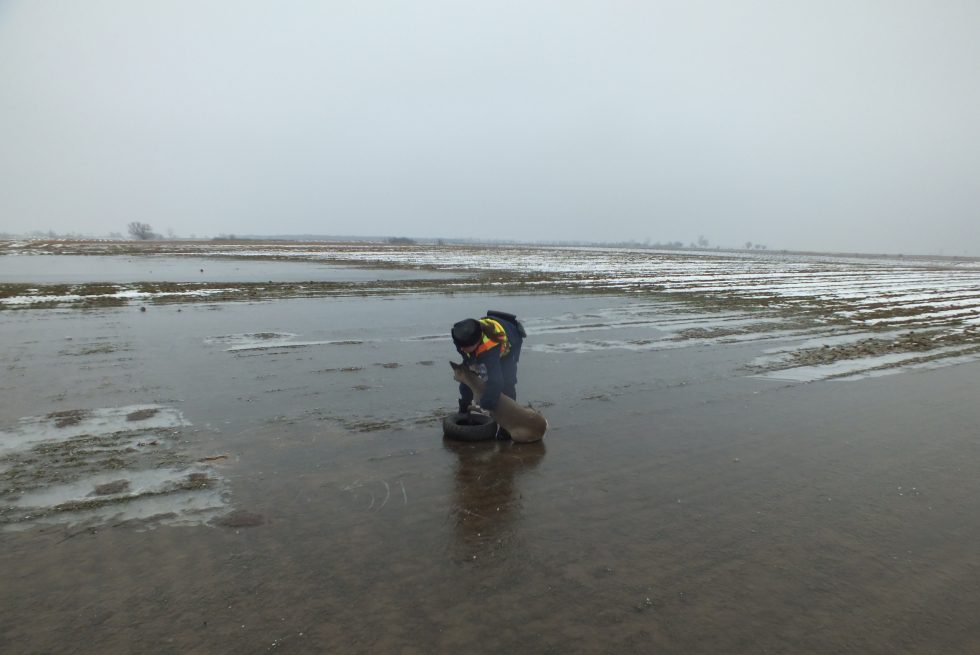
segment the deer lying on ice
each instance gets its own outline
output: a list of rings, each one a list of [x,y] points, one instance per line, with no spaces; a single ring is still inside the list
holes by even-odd
[[[497,407],[490,413],[495,422],[509,433],[514,442],[534,442],[542,439],[548,427],[547,421],[542,415],[530,408],[519,404],[513,399],[501,394]],[[466,385],[472,390],[474,398],[481,398],[486,383],[474,372],[463,364],[450,362],[453,370],[453,378]]]

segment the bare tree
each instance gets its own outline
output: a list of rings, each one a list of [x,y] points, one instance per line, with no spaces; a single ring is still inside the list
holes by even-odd
[[[131,237],[138,240],[149,240],[155,237],[152,226],[148,224],[134,221],[128,224],[127,228]]]

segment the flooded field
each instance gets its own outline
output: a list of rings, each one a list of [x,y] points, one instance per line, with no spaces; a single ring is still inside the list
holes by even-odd
[[[980,574],[975,555],[980,444],[972,313],[927,317],[973,304],[980,272],[965,262],[911,262],[628,254],[634,270],[604,271],[609,253],[504,250],[484,259],[477,250],[402,249],[326,247],[231,254],[224,248],[176,254],[175,270],[241,266],[248,273],[201,281],[241,289],[268,276],[276,292],[170,298],[148,289],[112,307],[53,300],[45,279],[9,281],[0,320],[0,500],[0,652],[236,652],[973,653],[980,649]],[[540,444],[445,442],[438,421],[456,406],[448,326],[492,307],[518,313],[528,329],[517,393],[547,416],[552,429]],[[2,264],[70,256],[140,258],[99,244],[68,244],[71,255],[7,255]],[[78,277],[49,284],[127,285],[191,280],[103,279],[82,267]],[[51,244],[15,244],[14,251],[51,251]],[[797,272],[793,283],[777,283],[776,269]],[[59,289],[58,298],[86,296],[82,289]],[[335,284],[296,291],[295,282]],[[713,280],[681,279],[681,268]]]
[[[980,260],[963,258],[841,256],[756,252],[630,250],[353,243],[0,241],[0,310],[115,307],[139,303],[176,303],[316,297],[364,297],[426,293],[453,295],[458,293],[611,295],[682,304],[700,310],[701,316],[677,322],[667,341],[713,343],[730,341],[808,337],[790,349],[776,347],[748,364],[760,375],[802,381],[862,375],[879,375],[910,367],[933,367],[980,359]],[[600,348],[659,349],[673,345],[662,340],[606,341],[557,345],[576,350]],[[26,280],[31,271],[46,270],[52,276],[67,268],[84,270],[74,274],[75,282],[48,283]],[[151,275],[128,283],[110,277],[120,273],[126,278],[170,265],[174,280]],[[82,262],[87,258],[93,262],[86,270]],[[106,262],[118,262],[103,271]]]

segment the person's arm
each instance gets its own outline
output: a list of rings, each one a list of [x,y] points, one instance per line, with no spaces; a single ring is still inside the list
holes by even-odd
[[[477,362],[485,366],[487,375],[486,385],[479,402],[480,406],[484,409],[491,411],[495,410],[498,403],[503,387],[503,376],[500,361],[500,346],[497,346],[485,352],[478,357]]]

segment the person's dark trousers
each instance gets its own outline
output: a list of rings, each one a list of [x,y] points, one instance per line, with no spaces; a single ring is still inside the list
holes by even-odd
[[[507,321],[500,321],[504,327],[507,334],[511,349],[509,355],[501,359],[501,368],[503,380],[503,386],[502,393],[516,401],[517,371],[517,367],[519,362],[523,340],[517,328]]]
[[[501,359],[501,368],[503,380],[502,394],[507,396],[516,401],[517,369],[520,357],[523,340],[517,328],[507,321],[500,321],[507,333],[511,348],[509,355]],[[499,427],[495,437],[499,441],[511,441],[511,436],[503,427]]]

